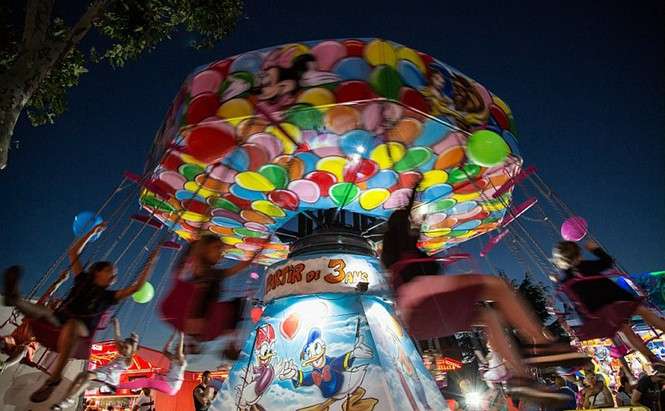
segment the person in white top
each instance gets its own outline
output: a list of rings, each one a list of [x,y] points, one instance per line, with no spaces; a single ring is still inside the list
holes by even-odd
[[[170,366],[168,370],[165,374],[158,374],[150,378],[139,378],[117,386],[118,389],[128,389],[151,388],[169,395],[175,395],[180,389],[183,383],[185,370],[187,366],[187,362],[184,353],[183,344],[184,346],[184,335],[182,332],[174,332],[166,343],[163,349],[163,353],[170,361]],[[176,351],[172,353],[168,350],[176,334],[179,334],[179,340]]]
[[[64,397],[59,403],[53,405],[50,409],[59,411],[70,407],[75,404],[78,397],[87,389],[105,386],[116,389],[119,383],[122,373],[128,370],[132,363],[132,357],[138,350],[139,336],[132,332],[129,337],[123,340],[118,319],[114,317],[114,338],[118,352],[118,356],[106,365],[93,370],[81,372],[72,383]]]
[[[151,391],[149,388],[145,388],[141,391],[141,395],[137,399],[133,408],[133,411],[155,411],[155,402],[151,396]]]

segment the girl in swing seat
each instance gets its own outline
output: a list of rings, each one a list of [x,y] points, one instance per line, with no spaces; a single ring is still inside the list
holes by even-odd
[[[482,323],[487,327],[489,340],[492,346],[506,361],[512,378],[508,381],[510,394],[534,398],[541,401],[564,401],[565,397],[542,387],[529,377],[524,363],[533,365],[546,363],[586,361],[586,355],[573,350],[569,344],[558,343],[537,319],[524,302],[504,280],[493,276],[477,274],[446,276],[437,275],[440,268],[436,262],[420,261],[425,254],[417,247],[419,230],[412,230],[410,217],[414,199],[413,193],[406,209],[393,212],[388,221],[388,230],[384,235],[381,262],[388,268],[400,267],[397,272],[392,273],[397,295],[397,308],[414,338],[421,339],[436,338],[469,329],[475,324]],[[506,322],[517,330],[521,337],[530,344],[521,354],[515,351],[515,346],[504,332]],[[493,301],[492,310],[487,307],[486,301]],[[419,260],[413,263],[409,260]],[[530,357],[525,361],[524,356]]]
[[[600,277],[589,281],[585,281],[573,284],[571,288],[580,300],[580,302],[591,314],[612,303],[621,302],[633,303],[634,307],[633,315],[640,315],[646,323],[661,331],[665,331],[665,320],[640,302],[638,298],[622,288],[609,278],[601,277],[603,272],[611,269],[614,265],[614,260],[595,241],[588,241],[585,248],[598,258],[594,260],[582,260],[580,247],[573,241],[561,241],[552,251],[552,263],[561,270],[562,276],[561,283],[565,284],[577,277]],[[620,333],[624,336],[630,346],[641,353],[653,364],[662,362],[646,345],[642,339],[633,330],[627,321],[620,329]],[[632,314],[627,317],[628,321]]]
[[[209,310],[218,301],[224,280],[244,270],[252,264],[252,260],[240,262],[232,267],[226,268],[215,268],[221,257],[225,247],[220,238],[214,235],[206,234],[191,244],[175,268],[177,277],[196,284],[200,299],[193,304],[184,323],[184,332],[194,340],[189,352],[198,352],[198,343],[202,338]],[[242,316],[242,300],[238,298],[231,301],[230,308],[234,311],[232,325],[228,331],[234,331]],[[224,355],[231,359],[236,359],[239,351],[232,343],[224,351]]]
[[[153,269],[158,250],[153,251],[149,256],[144,268],[136,280],[128,287],[117,290],[107,289],[116,280],[116,270],[113,263],[106,261],[95,262],[85,271],[79,260],[80,254],[92,236],[104,230],[106,226],[103,222],[76,241],[69,251],[71,266],[70,270],[74,277],[74,285],[58,308],[54,309],[31,303],[20,296],[19,285],[21,270],[17,265],[5,270],[4,278],[5,305],[14,306],[28,318],[41,321],[59,329],[57,345],[58,359],[50,376],[39,389],[31,395],[30,400],[37,403],[45,401],[61,382],[63,371],[72,354],[73,349],[81,339],[91,337],[94,333],[105,311],[122,300],[132,295],[144,285]]]
[[[159,374],[151,378],[139,378],[117,386],[118,389],[128,389],[132,390],[142,388],[154,389],[172,396],[178,393],[183,384],[185,371],[187,364],[183,348],[184,344],[184,334],[181,332],[174,332],[168,340],[165,345],[162,352],[170,361],[170,366],[166,374]],[[179,341],[176,349],[172,354],[169,349],[176,334],[179,334]]]

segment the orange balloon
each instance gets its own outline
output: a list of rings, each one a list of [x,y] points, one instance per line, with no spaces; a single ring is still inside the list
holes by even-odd
[[[422,124],[414,118],[406,117],[401,120],[392,128],[387,132],[388,140],[401,142],[407,145],[412,143],[420,134],[422,129]]]
[[[441,153],[438,158],[435,164],[434,168],[436,169],[445,170],[459,165],[463,162],[465,155],[465,149],[461,146],[456,146],[448,149]]]
[[[335,106],[326,113],[325,120],[325,124],[328,129],[336,134],[341,135],[358,127],[360,123],[360,113],[354,108],[347,106]]]
[[[224,236],[230,236],[234,235],[233,229],[232,228],[222,227],[214,225],[210,225],[209,230],[216,234],[218,234]]]
[[[289,176],[289,180],[291,181],[302,178],[305,169],[304,162],[300,159],[296,157],[289,155],[281,155],[272,162],[283,167],[287,170]]]
[[[218,192],[223,193],[228,191],[230,184],[221,181],[213,178],[204,174],[199,174],[195,179],[196,182],[201,185],[205,188],[209,190]]]
[[[262,307],[253,307],[250,312],[250,316],[253,323],[257,323],[263,315],[263,311],[264,311]]]
[[[269,121],[259,118],[250,118],[244,120],[240,122],[236,128],[237,135],[241,138],[241,142],[245,142],[251,135],[259,133],[264,131],[269,124]]]
[[[243,219],[247,221],[267,225],[273,224],[274,220],[270,217],[260,212],[253,210],[243,210],[240,214]]]

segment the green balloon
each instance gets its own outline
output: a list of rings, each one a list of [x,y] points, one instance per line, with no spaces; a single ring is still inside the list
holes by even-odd
[[[154,295],[154,287],[147,281],[138,291],[133,294],[132,299],[137,303],[143,304],[147,303],[153,299]]]
[[[241,228],[237,228],[233,230],[235,234],[241,237],[262,238],[266,236],[268,234],[257,231],[251,230],[243,227]]]
[[[408,149],[403,158],[398,161],[393,167],[394,171],[400,173],[418,168],[428,162],[432,158],[432,153],[430,149],[425,147],[413,147]]]
[[[227,210],[236,213],[240,213],[241,209],[236,205],[230,201],[224,198],[218,198],[211,201],[211,206],[214,208],[219,208]]]
[[[267,164],[259,168],[258,172],[271,182],[277,189],[281,189],[286,187],[289,181],[287,172],[285,168],[279,165],[275,164]]]
[[[203,173],[204,169],[202,167],[192,164],[185,164],[181,166],[180,165],[179,171],[187,180],[192,181],[194,180],[196,176],[202,173]]]
[[[431,213],[435,213],[443,211],[448,209],[452,207],[456,204],[456,200],[452,199],[441,199],[429,204],[428,207],[428,212]]]
[[[349,204],[356,199],[360,192],[359,188],[355,184],[347,182],[343,182],[335,184],[330,188],[329,193],[332,200],[334,204],[340,207],[343,207]]]
[[[160,210],[160,211],[173,212],[176,210],[172,205],[153,196],[144,196],[141,200],[144,205]]]
[[[399,100],[399,96],[402,85],[401,77],[395,69],[386,65],[379,65],[370,75],[369,82],[374,91],[381,96],[393,100]]]
[[[321,128],[323,124],[323,114],[317,109],[308,104],[297,104],[289,109],[286,114],[286,121],[293,124],[304,130],[317,130]]]
[[[509,146],[499,134],[489,130],[480,130],[471,134],[467,142],[466,151],[467,157],[474,163],[484,167],[493,167],[503,164],[510,152]]]

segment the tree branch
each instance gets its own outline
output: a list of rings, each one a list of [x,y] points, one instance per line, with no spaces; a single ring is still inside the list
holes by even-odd
[[[55,0],[28,0],[26,11],[22,42],[22,47],[26,50],[34,50],[40,46],[45,41],[49,26],[52,11]]]

